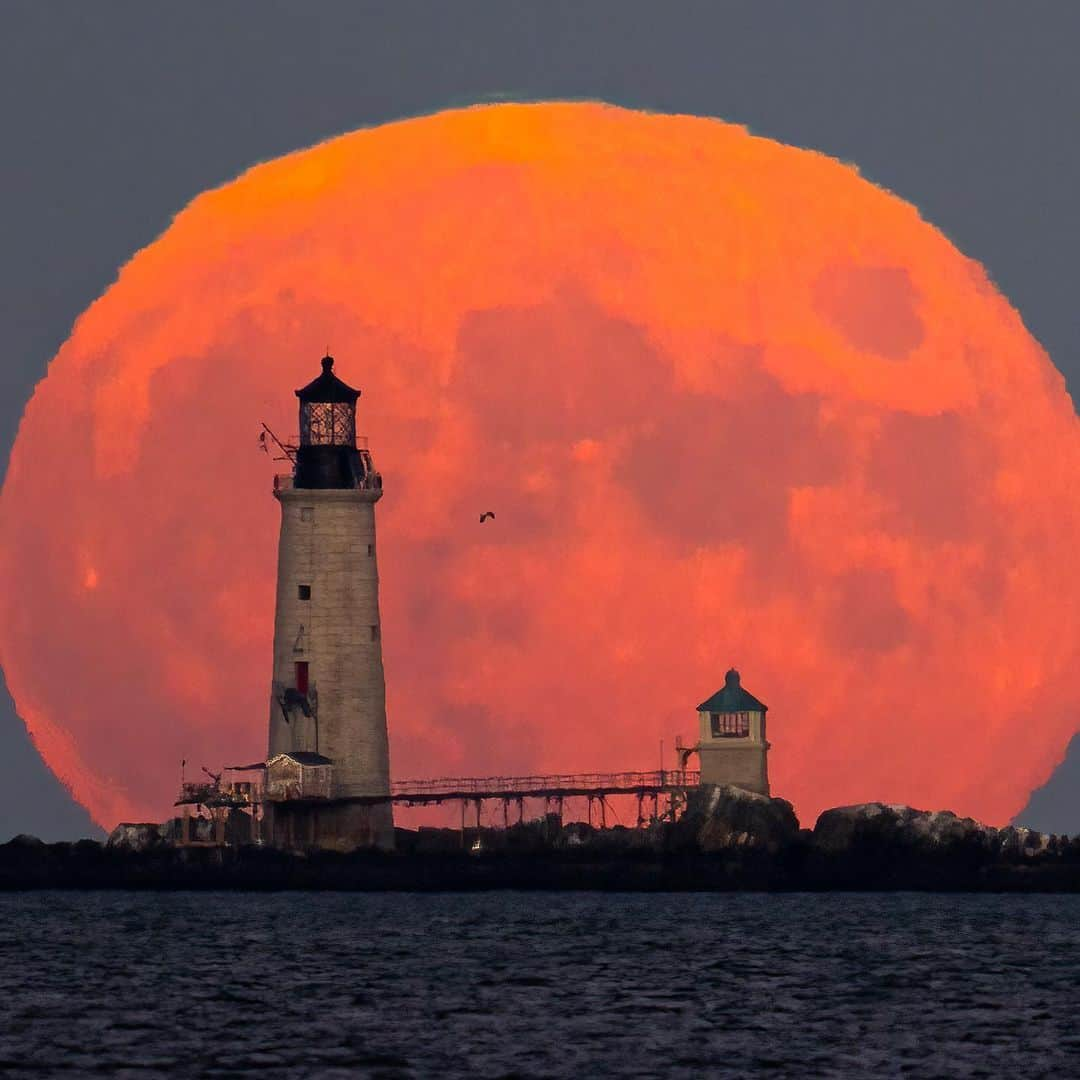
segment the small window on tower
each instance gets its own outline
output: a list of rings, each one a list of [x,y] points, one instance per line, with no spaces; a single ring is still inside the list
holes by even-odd
[[[374,544],[368,544],[367,549],[367,553],[369,557],[374,557]]]
[[[296,689],[300,694],[305,695],[308,693],[309,684],[308,673],[308,661],[300,661],[295,663],[295,677]]]
[[[371,640],[375,641],[379,640],[379,631],[380,629],[378,625],[373,625],[370,627],[371,635]]]
[[[710,714],[711,726],[711,733],[713,738],[744,738],[749,736],[749,712],[730,713]]]
[[[314,513],[313,507],[302,507],[300,513],[301,520],[305,522],[309,522],[313,521]]]
[[[311,585],[302,584],[298,586],[298,598],[301,600],[310,600],[311,596]]]

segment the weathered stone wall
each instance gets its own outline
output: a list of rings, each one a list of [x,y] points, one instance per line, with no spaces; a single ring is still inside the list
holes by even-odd
[[[715,747],[702,746],[700,753],[701,769],[701,784],[706,785],[730,785],[765,795],[769,794],[764,747],[747,744],[746,740],[741,740],[742,745],[735,745]],[[726,740],[733,744],[737,740]]]
[[[314,720],[293,709],[287,724],[272,688],[269,725],[269,755],[291,750],[318,751],[333,761],[334,795],[387,794],[390,780],[378,592],[374,504],[381,494],[380,490],[290,489],[276,492],[282,510],[272,679],[278,687],[294,687],[296,662],[307,661],[309,684],[317,694],[318,747]],[[384,805],[361,814],[335,815],[336,826],[355,828],[357,836],[318,836],[320,845],[347,848],[374,841],[384,847],[393,843],[391,809]],[[299,586],[310,587],[310,599],[300,599]]]

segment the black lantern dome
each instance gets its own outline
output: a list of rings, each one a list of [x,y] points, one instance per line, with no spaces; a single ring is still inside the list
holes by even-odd
[[[355,406],[361,392],[350,387],[333,373],[333,356],[322,357],[322,373],[310,383],[295,392],[299,400],[299,423],[300,439],[296,457],[294,485],[301,488],[349,488],[364,486],[370,464],[368,460],[362,460],[356,445]]]

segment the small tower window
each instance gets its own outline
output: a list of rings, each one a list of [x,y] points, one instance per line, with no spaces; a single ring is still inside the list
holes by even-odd
[[[367,553],[369,557],[373,557],[375,549],[374,548],[374,544],[367,544]]]
[[[314,513],[313,507],[302,507],[300,513],[301,520],[305,522],[309,522],[313,521]]]
[[[370,628],[371,636],[371,640],[375,641],[379,640],[380,634],[380,629],[378,625],[372,625]]]
[[[311,596],[311,586],[306,584],[300,584],[298,587],[298,599],[303,600],[310,600]]]
[[[734,713],[710,713],[711,729],[712,738],[737,738],[749,736],[749,712],[738,712]]]
[[[309,666],[307,661],[299,661],[295,663],[295,688],[300,694],[307,695],[309,686]]]

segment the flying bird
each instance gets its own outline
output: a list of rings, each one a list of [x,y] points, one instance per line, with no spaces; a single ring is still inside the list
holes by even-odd
[[[480,515],[480,523],[484,523],[488,518],[495,519],[495,512],[485,512]]]

